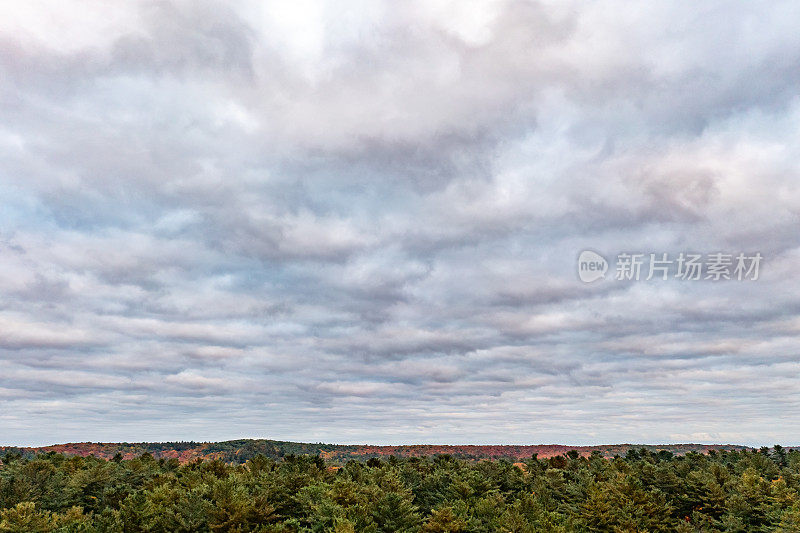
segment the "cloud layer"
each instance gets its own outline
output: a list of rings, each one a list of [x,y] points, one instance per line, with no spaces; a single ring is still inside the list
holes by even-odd
[[[476,1],[376,2],[133,2],[125,5],[76,0],[69,2],[28,2],[0,8],[0,423],[2,444],[43,444],[74,440],[209,440],[260,437],[313,441],[389,443],[568,443],[700,441],[799,445],[800,221],[800,61],[799,4],[792,2],[661,3]],[[762,252],[761,278],[752,282],[602,281],[587,286],[576,277],[576,257],[585,248],[613,256],[621,252]]]

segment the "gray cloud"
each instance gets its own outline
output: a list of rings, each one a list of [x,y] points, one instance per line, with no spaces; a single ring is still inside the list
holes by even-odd
[[[55,2],[47,17],[20,6],[0,8],[0,419],[6,444],[267,437],[311,441],[398,443],[420,442],[563,443],[705,441],[763,444],[800,442],[791,413],[797,412],[800,215],[798,119],[798,6],[790,2],[721,3],[708,10],[685,4],[505,2],[332,3],[190,2],[176,1],[109,5]],[[612,281],[583,285],[575,274],[577,254],[587,248],[611,257],[621,252],[761,252],[766,259],[758,282]]]

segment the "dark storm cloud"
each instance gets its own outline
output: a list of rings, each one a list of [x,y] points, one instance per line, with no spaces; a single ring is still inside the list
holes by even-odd
[[[8,444],[73,440],[178,440],[258,436],[305,440],[377,442],[490,442],[713,441],[792,444],[800,434],[770,423],[797,408],[800,215],[798,120],[798,7],[792,3],[659,4],[512,2],[328,3],[174,2],[116,4],[53,3],[47,12],[20,4],[0,10],[0,417]],[[612,257],[621,252],[761,252],[766,259],[760,280],[751,282],[579,282],[574,262],[584,248]]]

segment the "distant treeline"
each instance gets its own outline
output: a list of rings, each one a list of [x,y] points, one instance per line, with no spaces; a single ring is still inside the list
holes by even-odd
[[[35,448],[22,448],[0,447],[0,454],[7,452],[19,453],[27,457],[52,451],[69,455],[94,456],[109,459],[120,453],[124,459],[131,459],[148,452],[156,458],[175,458],[184,463],[199,459],[219,459],[225,462],[242,463],[258,455],[274,459],[280,459],[287,455],[320,455],[323,459],[343,463],[349,460],[365,460],[392,456],[403,457],[419,457],[446,454],[458,458],[473,460],[505,458],[514,461],[524,459],[536,454],[540,457],[550,457],[564,454],[573,449],[585,457],[596,451],[607,458],[626,454],[631,448],[640,449],[641,445],[622,444],[593,446],[537,445],[408,445],[386,446],[362,445],[342,445],[319,443],[306,443],[261,439],[242,439],[212,443],[184,442],[100,443],[88,442],[64,444]],[[651,452],[667,451],[680,455],[691,452],[747,450],[743,445],[667,444],[663,445],[643,446]]]
[[[0,466],[0,532],[318,532],[351,533],[471,532],[799,532],[800,524],[800,452],[777,447],[758,450],[689,453],[679,457],[666,450],[630,449],[624,457],[605,458],[597,451],[586,458],[575,451],[545,459],[531,457],[523,461],[469,461],[447,456],[375,459],[335,465],[318,456],[286,454],[280,461],[257,454],[242,464],[200,459],[182,465],[177,459],[157,459],[148,453],[126,461],[121,453],[109,461],[95,457],[70,456],[52,452],[31,457],[6,452]]]

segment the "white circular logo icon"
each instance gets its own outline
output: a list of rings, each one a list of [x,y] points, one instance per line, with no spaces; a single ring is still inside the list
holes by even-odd
[[[604,257],[590,250],[586,250],[581,252],[578,258],[578,274],[581,281],[589,283],[605,277],[608,267],[608,263]]]

